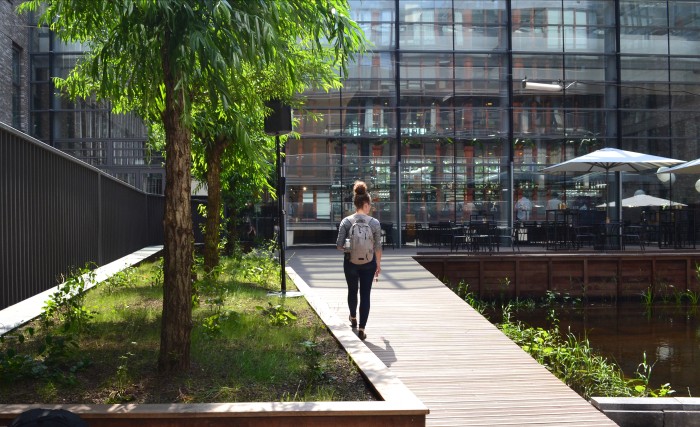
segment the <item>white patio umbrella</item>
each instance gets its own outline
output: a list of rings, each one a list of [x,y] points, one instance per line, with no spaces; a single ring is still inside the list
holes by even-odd
[[[661,173],[691,174],[700,174],[700,158],[695,160],[689,161],[679,165],[671,167],[667,169],[660,172]]]
[[[667,206],[671,205],[678,206],[688,206],[678,202],[674,202],[670,200],[644,194],[639,194],[631,197],[620,200],[623,207],[639,207],[662,206]],[[616,204],[614,201],[608,205],[612,207],[617,205]],[[603,203],[604,204],[597,205],[597,207],[606,207],[607,204]]]
[[[609,172],[638,172],[651,169],[656,169],[660,167],[666,167],[684,163],[684,161],[641,153],[607,147],[563,162],[543,169],[542,172],[546,173],[567,172],[605,172],[606,176],[606,192],[610,193],[608,189]]]

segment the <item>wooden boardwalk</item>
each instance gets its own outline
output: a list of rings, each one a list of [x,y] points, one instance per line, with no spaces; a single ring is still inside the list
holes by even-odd
[[[372,293],[372,307],[366,330],[368,337],[364,344],[430,409],[426,426],[613,426],[617,425],[556,378],[506,337],[495,327],[412,259],[415,249],[385,249],[382,261],[382,274]],[[347,319],[346,287],[342,271],[342,255],[334,249],[291,248],[287,251],[288,265],[341,319]]]

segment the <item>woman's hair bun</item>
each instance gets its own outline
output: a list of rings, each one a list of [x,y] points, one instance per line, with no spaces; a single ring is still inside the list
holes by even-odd
[[[353,188],[353,192],[358,195],[361,195],[367,193],[367,184],[362,181],[356,181]]]

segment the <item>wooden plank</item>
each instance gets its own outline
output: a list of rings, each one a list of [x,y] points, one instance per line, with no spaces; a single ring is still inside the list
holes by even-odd
[[[384,251],[382,261],[382,274],[379,281],[373,285],[371,310],[366,330],[369,337],[364,343],[430,410],[425,423],[430,426],[500,425],[585,426],[615,426],[613,422],[546,370],[414,260],[412,249]],[[295,250],[288,264],[341,319],[347,318],[346,287],[342,271],[342,260],[335,250],[303,249]],[[513,262],[492,253],[491,258],[479,262],[491,270],[488,274],[481,272],[482,277],[493,277],[498,261]],[[504,271],[511,275],[510,267],[505,266]],[[447,254],[441,254],[441,262]]]
[[[576,251],[572,252],[544,251],[535,252],[532,247],[520,253],[453,254],[419,253],[417,258],[420,263],[430,269],[430,261],[439,258],[455,284],[462,280],[470,285],[470,289],[485,297],[499,297],[502,293],[501,284],[505,278],[515,278],[515,290],[507,292],[523,298],[531,297],[538,298],[551,291],[578,297],[611,299],[622,298],[635,298],[652,284],[655,288],[672,286],[676,289],[700,291],[700,283],[694,267],[700,262],[700,254],[696,252],[676,252],[668,250],[649,250],[645,253],[620,251],[604,252]]]

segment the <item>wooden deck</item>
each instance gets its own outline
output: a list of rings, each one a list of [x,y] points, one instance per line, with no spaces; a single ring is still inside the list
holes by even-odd
[[[368,337],[364,344],[431,410],[425,424],[429,426],[611,426],[617,425],[552,375],[414,260],[415,249],[385,249],[382,261],[382,274],[372,293],[372,307],[366,330]],[[288,250],[288,268],[301,278],[342,319],[347,319],[346,287],[342,271],[342,255],[334,249],[293,248]],[[333,332],[346,334],[350,328],[348,324],[330,327]]]
[[[640,300],[643,293],[651,289],[657,297],[668,293],[672,289],[700,291],[696,265],[700,265],[700,252],[683,250],[613,251],[608,252],[576,251],[558,251],[530,250],[517,253],[511,251],[468,253],[448,252],[444,251],[419,251],[415,259],[436,277],[453,287],[460,282],[469,285],[469,290],[482,298],[497,298],[503,295],[510,298],[543,298],[548,292],[593,300]]]

